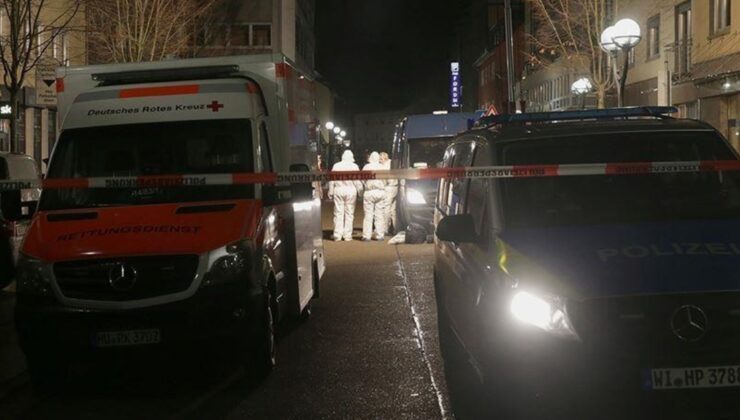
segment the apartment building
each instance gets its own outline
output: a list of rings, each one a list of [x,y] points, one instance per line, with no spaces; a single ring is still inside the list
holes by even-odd
[[[210,29],[211,35],[206,37],[206,45],[199,50],[199,55],[207,56],[276,53],[282,53],[305,70],[312,72],[315,68],[315,0],[257,0],[253,1],[233,0],[224,0],[218,6]]]
[[[702,119],[710,123],[726,136],[736,149],[740,149],[740,59],[740,6],[735,0],[660,0],[652,2],[637,0],[620,0],[619,17],[628,17],[637,21],[641,26],[643,37],[635,49],[633,65],[630,70],[624,101],[628,105],[676,105],[683,117]]]

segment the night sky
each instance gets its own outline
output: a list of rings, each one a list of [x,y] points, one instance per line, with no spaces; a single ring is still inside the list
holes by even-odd
[[[452,34],[456,19],[453,13],[455,1],[403,0],[318,0],[316,24],[317,42],[317,69],[324,79],[340,96],[337,108],[338,114],[350,116],[357,112],[396,111],[421,101],[436,104],[435,108],[444,107],[448,98],[448,65],[454,38]]]

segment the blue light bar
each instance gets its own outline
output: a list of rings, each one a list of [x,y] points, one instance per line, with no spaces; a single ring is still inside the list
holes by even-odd
[[[555,112],[547,112],[512,114],[506,114],[490,116],[479,119],[475,126],[480,127],[485,127],[493,125],[511,123],[542,122],[548,122],[570,120],[603,119],[609,119],[635,117],[647,117],[666,118],[666,114],[670,114],[678,112],[677,107],[667,106],[647,106],[643,107],[611,108],[605,109],[583,110]]]

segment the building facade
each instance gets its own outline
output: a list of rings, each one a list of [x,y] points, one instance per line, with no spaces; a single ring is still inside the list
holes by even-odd
[[[641,26],[643,38],[635,49],[635,63],[629,75],[625,101],[626,105],[677,105],[682,117],[697,118],[708,122],[725,135],[734,147],[740,151],[740,45],[740,7],[732,7],[734,0],[661,0],[654,2],[642,2],[638,0],[622,0],[618,15],[636,20]]]
[[[42,56],[33,70],[27,74],[20,96],[19,108],[15,112],[18,124],[17,134],[20,152],[34,157],[41,169],[45,170],[44,160],[48,158],[57,138],[58,125],[56,103],[55,69],[61,66],[86,64],[86,46],[84,34],[78,29],[84,27],[84,15],[79,10],[69,26],[76,29],[64,31],[54,39],[45,51],[38,51]],[[9,116],[12,112],[8,90],[4,85],[0,90],[0,151],[6,152],[11,151],[10,122]],[[71,7],[67,0],[50,0],[40,14],[39,23],[59,21],[60,10]],[[0,39],[11,35],[7,16],[0,12]],[[49,39],[43,39],[49,33],[40,33],[38,45],[48,44]]]
[[[474,63],[478,76],[477,108],[497,113],[506,113],[508,100],[508,90],[507,55],[505,32],[505,9],[503,0],[488,1],[487,19],[488,29],[485,34],[485,48],[482,53]],[[526,41],[524,3],[519,0],[512,0],[512,10],[514,57],[514,83],[520,80],[525,62]],[[517,94],[513,101],[517,102],[521,98]]]

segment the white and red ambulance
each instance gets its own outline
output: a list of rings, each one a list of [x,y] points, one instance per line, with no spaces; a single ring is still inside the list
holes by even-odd
[[[74,356],[125,346],[164,346],[202,339],[225,338],[224,344],[236,346],[249,362],[248,371],[265,374],[275,363],[275,328],[282,319],[307,315],[324,271],[320,201],[310,184],[278,185],[237,183],[252,174],[308,170],[315,157],[316,124],[312,81],[281,55],[257,55],[64,68],[58,71],[60,135],[51,157],[45,182],[62,188],[44,188],[18,264],[16,325],[32,378],[42,383],[62,375]],[[104,186],[90,179],[105,179]]]

